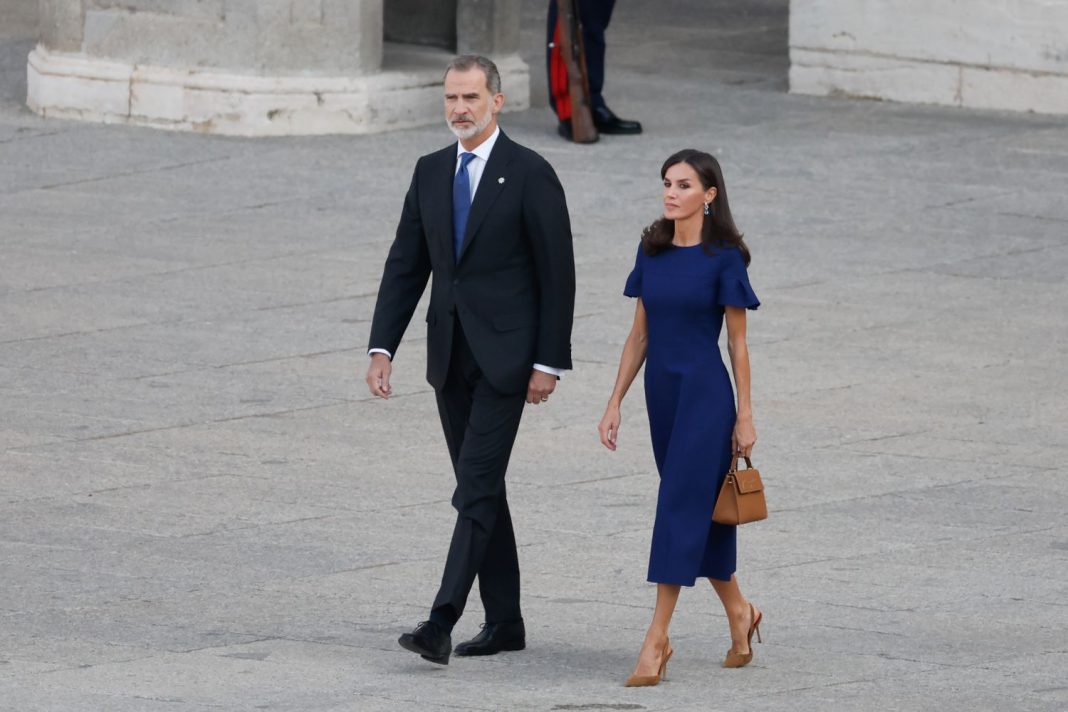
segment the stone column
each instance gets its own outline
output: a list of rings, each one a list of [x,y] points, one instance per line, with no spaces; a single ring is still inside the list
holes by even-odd
[[[1043,0],[970,0],[966,2],[932,2],[928,0],[790,0],[790,91],[803,94],[838,95],[971,107],[1068,114],[1068,3]]]
[[[387,65],[406,54],[410,62],[413,51],[425,53],[425,49],[414,50],[412,44],[442,48],[450,54],[480,54],[491,58],[497,65],[502,77],[502,90],[506,97],[505,111],[512,111],[530,108],[530,85],[529,69],[519,56],[520,0],[387,0],[385,11],[385,35],[387,42]]]
[[[506,98],[506,110],[528,109],[530,105],[530,84],[529,69],[519,56],[520,36],[519,25],[521,12],[519,0],[458,0],[456,16],[458,54],[479,54],[492,58],[497,65],[502,77],[502,92]]]
[[[248,136],[335,133],[365,133],[441,121],[441,71],[452,50],[383,43],[383,0],[40,0],[40,43],[28,59],[28,105],[46,116]],[[518,36],[518,0],[499,0],[490,5],[515,6],[515,17],[497,13],[495,21],[513,21]],[[511,66],[511,73],[527,79],[525,65]],[[530,98],[524,97],[510,108],[525,108]],[[495,29],[493,33],[508,36],[509,30]],[[428,8],[442,4],[426,1]]]

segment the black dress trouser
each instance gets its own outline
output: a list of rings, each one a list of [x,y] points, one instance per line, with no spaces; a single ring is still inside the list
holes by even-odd
[[[450,630],[462,614],[476,575],[488,623],[501,623],[520,619],[519,595],[520,591],[518,560],[514,534],[506,497],[505,474],[525,403],[525,393],[501,394],[492,388],[482,374],[457,319],[448,375],[444,387],[436,392],[438,408],[457,483],[452,500],[457,516],[440,588],[433,605],[430,619]]]

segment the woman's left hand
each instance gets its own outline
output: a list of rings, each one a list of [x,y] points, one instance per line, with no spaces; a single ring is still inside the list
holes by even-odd
[[[751,417],[737,419],[732,436],[732,446],[733,452],[746,457],[750,457],[757,438],[755,428]]]
[[[620,407],[609,405],[606,409],[605,413],[598,427],[601,443],[610,450],[615,451],[619,428],[621,421]]]

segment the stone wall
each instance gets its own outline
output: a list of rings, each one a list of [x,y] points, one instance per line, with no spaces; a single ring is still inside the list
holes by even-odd
[[[222,68],[256,74],[289,74],[311,72],[323,74],[363,74],[378,70],[382,57],[381,0],[40,0],[41,42],[51,50],[78,52],[119,62],[167,67]]]
[[[497,61],[509,93],[511,110],[529,106],[529,71],[518,55],[519,0],[215,0],[40,0],[40,43],[28,58],[27,105],[46,116],[240,135],[275,135],[376,132],[440,121],[442,69],[456,50],[484,53]],[[394,27],[410,44],[387,44],[383,1],[400,3],[391,10]],[[426,37],[427,18],[446,25],[440,38]]]
[[[38,0],[0,0],[0,39],[24,39],[36,37],[37,33]]]
[[[792,0],[790,8],[790,91],[803,94],[840,95],[972,107],[1068,114],[1068,3],[1037,0]]]

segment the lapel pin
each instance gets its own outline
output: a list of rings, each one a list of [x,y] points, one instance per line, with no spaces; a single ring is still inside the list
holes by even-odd
[[[499,177],[498,179],[498,183],[500,184],[504,184],[505,182],[505,178],[503,177]]]

